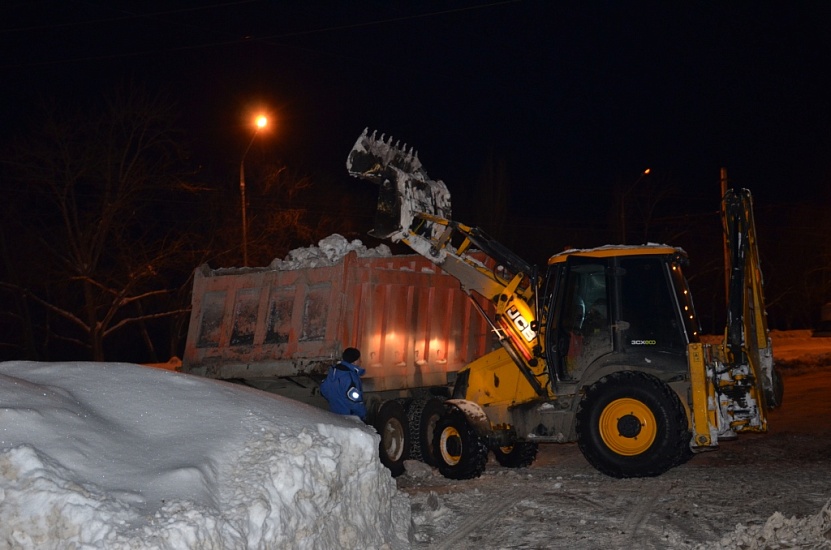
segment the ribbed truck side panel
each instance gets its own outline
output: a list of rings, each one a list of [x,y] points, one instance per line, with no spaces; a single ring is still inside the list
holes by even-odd
[[[325,373],[325,368],[337,360],[344,347],[353,346],[361,349],[366,391],[400,390],[447,384],[448,376],[493,347],[488,326],[459,287],[459,282],[419,255],[362,258],[351,252],[336,265],[283,271],[255,268],[211,270],[204,266],[195,271],[190,324],[182,370],[215,378],[230,379],[276,378]]]

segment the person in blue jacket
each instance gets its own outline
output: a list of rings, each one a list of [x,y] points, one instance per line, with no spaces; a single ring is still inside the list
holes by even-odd
[[[366,419],[367,410],[364,402],[361,378],[366,370],[356,365],[360,358],[360,350],[350,347],[343,351],[341,361],[330,367],[326,379],[321,383],[320,392],[329,403],[330,411],[337,414],[358,416],[362,420]]]

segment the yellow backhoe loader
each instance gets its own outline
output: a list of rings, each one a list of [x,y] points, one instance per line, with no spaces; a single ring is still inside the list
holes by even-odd
[[[413,150],[366,130],[357,140],[346,161],[349,174],[381,186],[372,235],[405,244],[458,279],[467,296],[479,295],[494,305],[490,313],[473,300],[501,345],[462,368],[433,428],[432,458],[444,476],[455,479],[475,478],[483,472],[490,451],[504,467],[525,467],[535,460],[539,443],[576,441],[587,460],[602,473],[618,478],[655,476],[743,432],[766,432],[768,410],[781,403],[783,387],[774,365],[767,323],[750,193],[744,189],[727,190],[722,199],[723,222],[729,260],[728,316],[722,342],[703,344],[692,298],[682,270],[689,260],[682,249],[666,245],[614,246],[566,251],[552,255],[543,270],[527,262],[480,230],[452,220],[450,194],[443,182],[429,178]]]

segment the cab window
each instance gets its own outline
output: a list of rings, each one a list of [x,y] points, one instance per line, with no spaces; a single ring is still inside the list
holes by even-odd
[[[621,306],[619,327],[622,332],[622,343],[625,349],[644,348],[681,351],[686,349],[686,342],[676,302],[676,296],[672,289],[670,276],[665,263],[659,257],[651,258],[622,258],[620,264]]]
[[[612,350],[612,346],[606,260],[574,258],[569,258],[566,275],[561,288],[560,309],[555,312],[556,330],[557,337],[550,351],[555,357],[554,361],[558,368],[558,377],[568,380],[579,377],[579,372],[598,358]]]

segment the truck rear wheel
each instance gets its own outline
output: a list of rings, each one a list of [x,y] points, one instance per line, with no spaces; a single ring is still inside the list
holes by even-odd
[[[530,466],[536,458],[538,451],[538,444],[529,442],[518,442],[511,446],[493,448],[494,455],[496,459],[502,467],[515,468],[522,468]]]
[[[621,371],[604,377],[588,388],[578,408],[576,419],[576,427],[579,447],[586,458],[596,469],[610,476],[620,478],[657,476],[683,461],[689,448],[690,435],[684,410],[677,395],[670,387],[650,375],[635,371]]]
[[[411,438],[410,458],[414,460],[420,460],[431,466],[436,466],[437,462],[434,455],[433,443],[436,424],[444,412],[443,400],[435,397],[415,399],[410,403],[407,413]]]
[[[438,420],[435,429],[433,446],[438,469],[445,478],[461,480],[479,477],[484,471],[488,456],[488,448],[470,424],[462,411],[454,408]]]
[[[397,477],[404,473],[404,462],[408,457],[410,438],[408,419],[403,405],[394,399],[383,403],[375,416],[374,426],[381,437],[379,448],[380,461],[390,470],[393,477]]]

